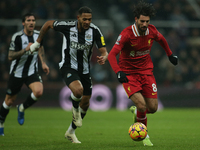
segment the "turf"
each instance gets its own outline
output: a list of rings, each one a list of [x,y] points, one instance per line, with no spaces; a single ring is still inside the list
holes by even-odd
[[[76,130],[76,134],[78,138],[82,143],[80,144],[73,144],[64,138],[64,134],[71,121],[71,112],[67,112],[59,108],[30,108],[25,113],[25,124],[21,126],[17,123],[17,109],[12,108],[6,120],[4,132],[5,136],[4,137],[0,136],[0,150],[73,150],[77,149],[86,150],[139,150],[147,149],[162,150],[186,150],[190,149],[194,150],[199,149],[200,123],[200,109],[191,108],[183,109],[165,109],[152,115],[148,115],[148,132],[154,145],[153,147],[144,147],[142,142],[136,142],[131,139],[128,134],[128,130],[132,122],[132,114],[128,111],[118,111],[114,109],[104,112],[94,112],[89,109],[87,116],[84,118],[82,127]]]

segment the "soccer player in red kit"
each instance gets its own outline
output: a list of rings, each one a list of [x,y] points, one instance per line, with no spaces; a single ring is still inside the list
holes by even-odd
[[[162,47],[165,51],[170,61],[174,65],[178,65],[178,60],[177,56],[173,55],[166,40],[161,33],[157,30],[155,26],[150,24],[150,18],[155,15],[155,10],[152,4],[146,3],[141,1],[134,7],[135,22],[134,24],[124,29],[120,34],[115,44],[109,54],[108,59],[113,70],[117,75],[118,80],[123,86],[129,98],[133,101],[135,105],[131,108],[133,113],[135,117],[135,122],[141,122],[147,126],[147,120],[146,113],[156,113],[158,106],[156,81],[153,74],[153,63],[150,56],[150,52],[154,41],[158,42]],[[143,140],[144,146],[153,146],[150,140],[149,135]],[[119,63],[117,63],[116,57],[119,53]]]

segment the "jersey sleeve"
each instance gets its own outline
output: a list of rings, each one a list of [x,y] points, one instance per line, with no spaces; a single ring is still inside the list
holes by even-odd
[[[106,46],[105,42],[104,37],[99,28],[97,26],[95,30],[94,29],[95,33],[94,36],[96,37],[94,37],[96,44],[96,45],[98,49],[102,47],[105,47]]]
[[[111,50],[108,56],[108,60],[114,72],[117,73],[119,71],[121,71],[121,69],[118,64],[116,57],[120,52],[123,48],[124,46],[129,40],[128,35],[127,37],[126,33],[122,32],[118,37],[118,38],[115,44]]]
[[[166,40],[162,34],[155,28],[155,41],[157,41],[162,47],[165,51],[167,55],[168,56],[169,56],[173,53],[172,52]]]
[[[67,27],[65,26],[69,24],[65,21],[55,21],[53,24],[53,28],[55,31],[59,31],[60,32],[65,28]]]
[[[9,50],[14,51],[18,51],[22,49],[20,45],[21,45],[21,41],[19,36],[17,36],[13,35],[11,39],[11,44],[10,42]]]

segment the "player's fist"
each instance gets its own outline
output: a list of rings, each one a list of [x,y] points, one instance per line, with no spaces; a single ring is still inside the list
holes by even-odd
[[[177,65],[178,63],[178,57],[172,54],[173,55],[171,55],[168,57],[170,61],[173,65]]]
[[[36,40],[35,43],[33,43],[30,47],[30,52],[33,53],[33,52],[38,50],[40,46],[40,42],[39,44]]]
[[[117,77],[119,82],[122,83],[127,83],[129,81],[127,77],[126,76],[126,75],[130,75],[123,72],[124,71],[120,71],[118,72],[117,73]]]

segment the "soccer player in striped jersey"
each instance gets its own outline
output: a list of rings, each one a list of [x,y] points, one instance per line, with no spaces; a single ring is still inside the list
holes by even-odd
[[[42,80],[38,73],[38,54],[39,56],[43,70],[47,74],[49,74],[49,67],[46,65],[45,60],[44,50],[43,46],[38,47],[39,50],[31,54],[30,51],[30,45],[35,42],[39,34],[39,31],[35,30],[34,31],[36,22],[34,14],[28,13],[23,16],[22,20],[22,24],[24,28],[20,31],[15,33],[12,37],[9,49],[8,58],[11,62],[10,73],[6,95],[5,99],[0,109],[0,135],[4,136],[4,124],[6,117],[9,113],[9,109],[16,99],[19,92],[24,83],[29,89],[30,87],[31,92],[28,96],[25,102],[17,106],[18,112],[18,122],[21,126],[24,122],[24,110],[32,105],[42,96],[43,92],[43,87]]]
[[[45,34],[49,29],[53,29],[62,33],[63,35],[62,55],[62,59],[59,65],[62,75],[62,77],[66,84],[70,89],[71,93],[73,120],[65,134],[65,137],[73,143],[81,143],[77,138],[75,134],[75,129],[82,126],[82,120],[86,114],[89,106],[89,100],[91,96],[92,92],[92,82],[90,74],[90,61],[92,54],[94,42],[95,43],[102,56],[97,56],[97,62],[101,65],[103,65],[107,59],[108,55],[103,35],[98,27],[92,23],[91,24],[92,18],[92,10],[85,6],[79,9],[78,12],[77,20],[73,21],[63,21],[51,20],[46,22],[41,29],[39,36],[36,42],[30,46],[31,51],[35,51],[39,47],[42,40]]]
[[[150,24],[150,18],[155,15],[155,9],[151,4],[140,1],[136,7],[134,8],[135,22],[134,24],[124,29],[120,34],[115,44],[110,52],[108,56],[108,60],[113,70],[116,74],[118,79],[122,84],[128,96],[134,103],[136,107],[132,107],[132,111],[136,117],[135,116],[134,122],[141,122],[147,126],[147,113],[156,113],[158,106],[156,81],[153,74],[153,65],[150,54],[151,48],[154,41],[158,42],[162,47],[165,51],[170,61],[173,65],[177,65],[178,61],[177,56],[173,55],[170,49],[166,40],[160,32],[156,28],[154,25]],[[153,146],[148,135],[143,141],[144,146]],[[119,53],[119,64],[117,61],[116,57]]]

